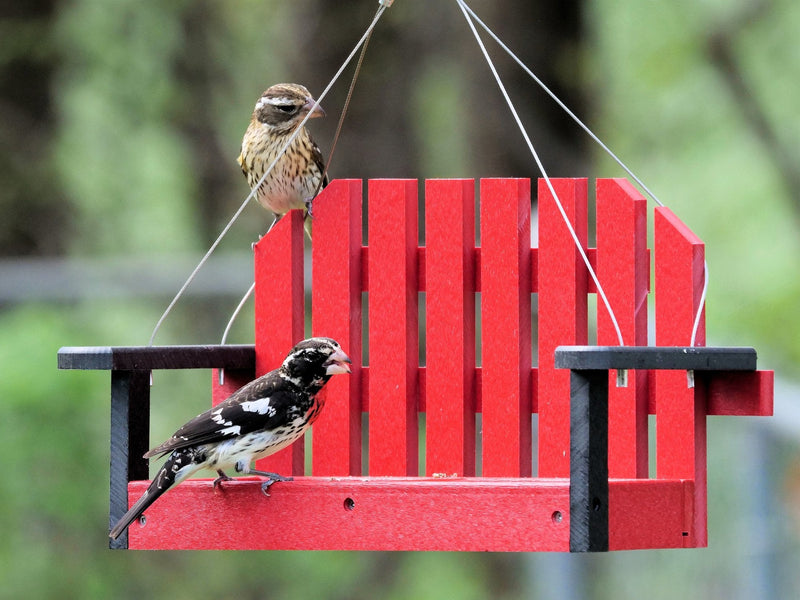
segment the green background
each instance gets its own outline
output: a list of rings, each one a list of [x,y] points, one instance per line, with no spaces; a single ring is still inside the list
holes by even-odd
[[[711,274],[706,325],[709,344],[752,345],[759,350],[760,367],[777,370],[776,418],[714,418],[709,423],[709,549],[582,556],[511,554],[290,552],[125,553],[107,551],[108,437],[108,374],[56,371],[56,350],[63,345],[144,345],[162,310],[248,191],[234,159],[254,101],[271,82],[299,81],[318,94],[365,29],[377,3],[306,1],[175,2],[75,0],[8,4],[0,10],[0,367],[0,457],[0,597],[5,598],[526,598],[720,598],[795,597],[800,594],[800,471],[797,406],[800,231],[799,4],[791,0],[757,1],[536,3],[475,1],[471,4],[534,71],[543,76],[664,201],[704,240]],[[537,176],[534,166],[455,3],[399,0],[383,17],[375,32],[331,168],[333,177]],[[249,245],[270,223],[262,208],[252,205],[218,250],[215,274],[181,303],[159,334],[158,343],[215,343],[250,276]],[[549,101],[500,51],[492,50],[551,176],[622,176],[620,169],[569,125],[550,117]],[[208,373],[157,373],[151,440],[158,441],[208,405]],[[311,126],[326,154],[351,71],[347,71],[324,104],[330,117]],[[237,321],[232,342],[251,343],[252,309]]]

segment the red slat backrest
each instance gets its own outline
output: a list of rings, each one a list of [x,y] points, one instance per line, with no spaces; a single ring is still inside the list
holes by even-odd
[[[539,477],[569,477],[569,371],[554,369],[554,352],[557,346],[586,344],[588,335],[587,272],[545,181],[540,180],[538,188],[538,357]],[[583,246],[587,246],[587,179],[551,179],[553,187]]]
[[[552,367],[556,346],[588,343],[590,325],[587,298],[596,289],[544,181],[538,181],[538,248],[530,243],[530,184],[526,179],[485,179],[480,182],[480,242],[476,244],[474,180],[432,180],[425,182],[425,246],[419,245],[417,180],[372,180],[368,186],[368,240],[362,245],[362,183],[358,180],[333,181],[315,202],[311,297],[313,334],[337,338],[354,359],[353,375],[332,380],[325,392],[326,407],[314,429],[312,474],[322,476],[371,475],[418,476],[418,412],[426,412],[425,474],[472,476],[480,466],[483,476],[514,477],[533,475],[531,441],[536,438],[539,477],[569,476],[569,373]],[[648,478],[648,411],[658,414],[657,478],[697,480],[696,532],[703,540],[705,491],[705,414],[766,413],[772,378],[767,374],[744,378],[739,397],[754,389],[757,398],[736,400],[737,386],[722,379],[707,391],[711,404],[687,386],[685,373],[631,373],[627,387],[610,386],[609,467],[611,478]],[[648,344],[647,313],[651,257],[647,245],[647,202],[625,179],[599,179],[596,190],[596,248],[588,248],[588,188],[586,179],[552,179],[552,185],[596,270],[617,318],[626,345]],[[277,366],[289,347],[304,336],[303,249],[302,216],[293,211],[255,246],[257,374]],[[703,243],[666,208],[655,211],[656,344],[687,346],[703,283]],[[297,445],[259,463],[259,469],[303,474],[303,446]],[[597,342],[602,345],[617,345],[617,337],[603,302],[597,301]],[[362,464],[362,412],[368,412],[368,468]],[[425,331],[419,340],[419,298],[424,297]],[[362,296],[366,298],[366,337],[362,337]],[[215,390],[215,402],[222,398],[235,381]],[[704,319],[699,328],[698,343],[705,342]],[[532,431],[530,413],[538,413],[538,427]],[[481,413],[481,430],[476,434],[476,413]],[[426,363],[418,362],[421,345]]]
[[[694,528],[689,534],[687,544],[691,546],[705,546],[707,542],[706,431],[706,405],[704,396],[696,396],[694,389],[689,387],[686,372],[660,371],[655,374],[657,429],[657,477],[695,480]],[[699,308],[704,278],[704,244],[668,208],[656,208],[654,221],[656,344],[662,346],[690,345],[694,318]],[[705,319],[703,311],[696,341],[697,345],[705,345]]]
[[[624,179],[598,179],[597,184],[596,236],[597,254],[597,273],[617,320],[626,345],[647,345],[647,300],[649,284],[649,255],[647,247],[647,201]],[[630,372],[627,387],[616,387],[614,372],[609,374],[609,477],[638,478],[648,477],[648,371]],[[598,299],[597,345],[618,345],[618,337],[608,312]]]
[[[481,182],[480,230],[481,236],[482,410],[483,449],[482,460],[484,476],[518,477],[531,475],[531,312],[530,267],[530,182],[524,179],[486,179]]]
[[[426,234],[426,390],[426,475],[438,474],[475,476],[476,448],[475,404],[476,400],[475,291],[475,188],[473,180],[434,180],[426,182],[425,230]]]
[[[302,213],[293,210],[254,246],[255,280],[255,316],[256,378],[279,366],[285,358],[287,350],[304,337],[304,312],[303,227]],[[298,443],[256,463],[256,469],[284,474],[302,474],[304,466],[304,445]],[[279,286],[274,282],[283,282]]]
[[[417,383],[418,367],[418,300],[417,257],[418,235],[417,212],[417,182],[410,180],[370,180],[369,187],[368,238],[369,242],[369,362],[370,370],[369,393],[369,471],[371,475],[388,476],[418,475]]]
[[[361,279],[362,213],[361,181],[339,180],[332,183],[337,196],[335,202],[321,202],[315,205],[313,234],[317,241],[312,248],[312,304],[313,308],[312,335],[332,337],[341,343],[353,360],[352,377],[334,377],[323,390],[326,400],[324,417],[314,425],[313,448],[313,473],[322,476],[362,475],[361,363],[362,347],[362,283]]]

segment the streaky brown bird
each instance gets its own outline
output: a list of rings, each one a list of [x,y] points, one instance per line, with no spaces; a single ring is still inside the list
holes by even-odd
[[[281,83],[269,87],[256,102],[250,123],[243,137],[241,152],[238,161],[251,189],[258,186],[257,199],[262,206],[273,213],[276,222],[291,209],[304,209],[306,213],[305,225],[307,233],[311,237],[311,225],[312,203],[315,196],[327,183],[324,161],[320,150],[304,125],[282,154],[283,148],[308,114],[310,118],[322,117],[326,114],[303,85],[289,83]],[[261,178],[274,160],[276,164],[260,185]]]

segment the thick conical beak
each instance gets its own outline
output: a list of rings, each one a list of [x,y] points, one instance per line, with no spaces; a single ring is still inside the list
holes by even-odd
[[[350,365],[351,361],[347,355],[340,349],[338,349],[333,353],[325,363],[327,375],[351,373]]]
[[[313,98],[309,97],[303,107],[304,111],[310,111],[310,118],[314,118],[323,117],[327,115],[320,105],[315,106],[316,102]]]

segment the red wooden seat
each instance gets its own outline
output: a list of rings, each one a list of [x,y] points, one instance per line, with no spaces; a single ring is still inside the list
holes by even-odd
[[[227,483],[215,492],[207,479],[187,481],[158,500],[128,532],[129,548],[311,549],[565,551],[570,550],[570,371],[554,367],[555,348],[567,345],[618,345],[614,328],[602,305],[590,316],[587,299],[595,290],[546,186],[539,182],[538,247],[531,244],[530,182],[526,179],[488,179],[480,181],[480,243],[475,243],[475,183],[471,180],[430,180],[425,182],[425,246],[418,245],[418,184],[416,180],[371,180],[368,184],[368,245],[362,245],[362,181],[334,180],[315,201],[312,261],[311,333],[336,338],[354,361],[352,376],[333,378],[326,389],[326,407],[314,427],[310,477],[305,477],[302,443],[261,461],[257,468],[297,477],[294,482],[276,485],[265,498],[256,479]],[[686,371],[631,370],[627,387],[616,387],[614,373],[609,373],[607,549],[693,547],[706,546],[706,415],[771,415],[772,371],[698,371],[695,387],[688,387]],[[557,179],[552,183],[585,247],[617,317],[626,346],[688,346],[703,284],[704,244],[667,208],[654,209],[655,340],[647,338],[651,254],[647,246],[647,204],[625,179],[600,179],[596,187],[596,247],[590,249],[586,179]],[[288,348],[306,335],[302,216],[294,210],[255,246],[255,364],[227,358],[224,387],[213,377],[213,402],[219,402],[246,381],[277,366]],[[648,414],[656,414],[656,474],[648,473]],[[147,481],[132,481],[128,487],[131,503],[146,489]],[[697,345],[705,345],[704,321],[700,323]],[[424,451],[424,474],[420,476],[420,448]],[[368,365],[359,362],[368,345]],[[368,326],[362,339],[362,315]],[[140,465],[125,472],[141,474]]]

